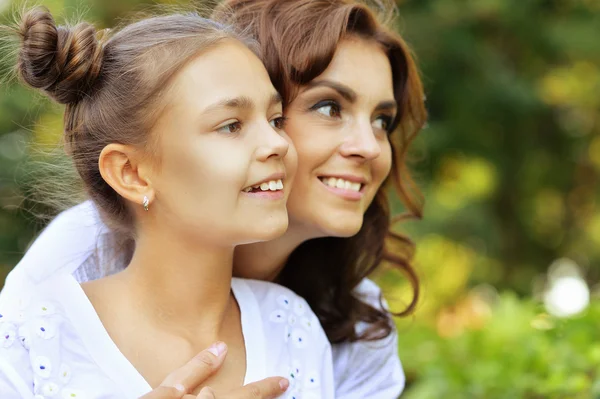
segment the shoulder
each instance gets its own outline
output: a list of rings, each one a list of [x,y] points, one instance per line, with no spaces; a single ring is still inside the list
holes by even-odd
[[[0,294],[0,306],[18,300],[24,293],[32,291],[40,284],[58,272],[70,273],[80,266],[94,249],[99,236],[106,232],[106,227],[101,221],[97,211],[91,201],[87,201],[61,213],[46,227],[36,239],[20,261],[7,276],[5,283]]]
[[[261,323],[261,327],[254,323],[254,328],[261,328],[266,343],[264,349],[269,360],[267,375],[279,375],[286,376],[290,381],[290,397],[325,398],[334,398],[333,364],[330,343],[316,316],[306,301],[288,288],[269,282],[241,279],[233,279],[239,293],[240,284],[248,289],[256,303]]]
[[[28,398],[33,397],[33,391],[32,389],[34,376],[30,360],[29,352],[22,341],[23,334],[24,332],[20,324],[3,316],[0,320],[0,392],[2,392],[2,398]]]
[[[374,282],[368,278],[364,278],[356,287],[354,290],[354,294],[357,298],[366,303],[377,308],[378,309],[382,309],[380,300],[383,300],[381,288]],[[383,301],[383,305],[386,306],[385,300]]]
[[[14,270],[24,270],[33,282],[41,282],[58,269],[66,270],[73,266],[78,266],[81,262],[81,255],[91,251],[95,246],[98,237],[106,231],[106,227],[101,221],[97,210],[91,201],[87,201],[59,214],[40,234],[32,244]]]
[[[4,325],[0,324],[4,339],[4,352],[0,358],[9,357],[9,368],[0,361],[0,392],[4,392],[2,384],[12,384],[11,392],[19,392],[21,398],[37,397],[81,397],[85,389],[111,388],[102,372],[95,364],[83,341],[79,329],[74,325],[69,308],[71,296],[61,297],[62,293],[69,291],[72,277],[67,275],[58,275],[38,285],[35,292],[23,298],[18,307],[7,309],[9,316]]]
[[[235,279],[237,280],[241,280],[249,287],[260,302],[262,308],[280,308],[286,310],[292,311],[294,314],[301,315],[307,314],[314,315],[309,305],[304,299],[288,288],[278,284],[270,282],[246,279]]]
[[[48,379],[52,373],[59,374],[59,368],[54,358],[58,350],[58,342],[57,337],[62,324],[62,310],[58,304],[46,298],[43,294],[37,293],[29,296],[25,296],[18,302],[3,310],[0,320],[0,392],[10,392],[9,397],[33,397],[34,393],[43,393],[49,395],[57,393],[58,385],[51,383]]]
[[[333,345],[333,352],[334,370],[336,385],[336,398],[350,399],[359,397],[364,398],[397,398],[403,390],[405,383],[404,374],[398,353],[398,339],[397,332],[394,328],[388,337],[374,341],[363,341],[349,342]],[[379,286],[369,279],[365,279],[355,288],[355,295],[361,300],[381,310],[382,301],[385,309],[386,304],[381,297],[382,292]],[[354,327],[359,331],[368,327],[365,323],[359,323]]]
[[[256,300],[257,306],[268,333],[277,330],[282,330],[284,342],[289,342],[299,348],[304,348],[312,340],[321,347],[329,345],[326,335],[313,311],[304,299],[289,289],[278,284],[263,281],[244,279],[234,279],[234,283],[245,285]]]

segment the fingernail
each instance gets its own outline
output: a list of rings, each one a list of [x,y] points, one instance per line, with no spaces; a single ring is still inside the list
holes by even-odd
[[[183,393],[185,393],[185,387],[181,384],[176,384],[175,383],[174,388]]]
[[[212,345],[207,350],[215,356],[218,357],[223,354],[226,350],[227,348],[226,344],[222,342],[219,342]]]
[[[214,355],[216,357],[220,356],[219,355],[218,349],[217,349],[216,345],[213,344],[212,346],[208,348],[208,351]]]
[[[219,355],[222,355],[227,349],[227,345],[223,342],[219,342],[217,345],[217,347]]]
[[[285,391],[289,386],[289,381],[286,379],[282,379],[279,381],[279,385],[281,389]]]

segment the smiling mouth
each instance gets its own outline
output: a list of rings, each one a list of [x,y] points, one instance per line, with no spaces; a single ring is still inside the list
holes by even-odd
[[[333,188],[342,189],[358,193],[361,191],[364,186],[365,185],[358,182],[352,182],[344,179],[332,177],[319,177],[319,179],[325,185]]]
[[[284,187],[282,179],[275,180],[271,180],[254,186],[247,187],[242,191],[248,193],[253,193],[271,191],[281,191]]]

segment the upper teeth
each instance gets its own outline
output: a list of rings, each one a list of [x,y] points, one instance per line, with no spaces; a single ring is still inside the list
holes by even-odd
[[[275,191],[283,189],[283,183],[281,179],[277,180],[273,180],[261,183],[261,184],[253,186],[248,187],[243,190],[244,192],[248,192],[254,189],[259,189],[262,191]]]
[[[356,192],[360,191],[361,187],[361,183],[353,182],[339,178],[332,177],[328,178],[329,177],[325,177],[321,179],[323,183],[331,187],[355,191]]]

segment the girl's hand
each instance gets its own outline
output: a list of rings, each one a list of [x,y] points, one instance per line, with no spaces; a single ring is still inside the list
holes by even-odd
[[[234,390],[226,394],[218,395],[209,387],[205,387],[202,389],[197,397],[190,396],[189,398],[187,396],[183,399],[274,399],[277,398],[285,392],[289,385],[288,380],[280,377],[270,377],[254,383],[249,384],[240,388]]]
[[[193,391],[221,367],[227,353],[227,345],[219,341],[201,352],[184,365],[167,376],[160,386],[139,399],[273,399],[284,393],[290,382],[280,377],[272,377],[241,387],[223,395],[218,395],[209,387],[203,388],[198,396],[187,394]]]

